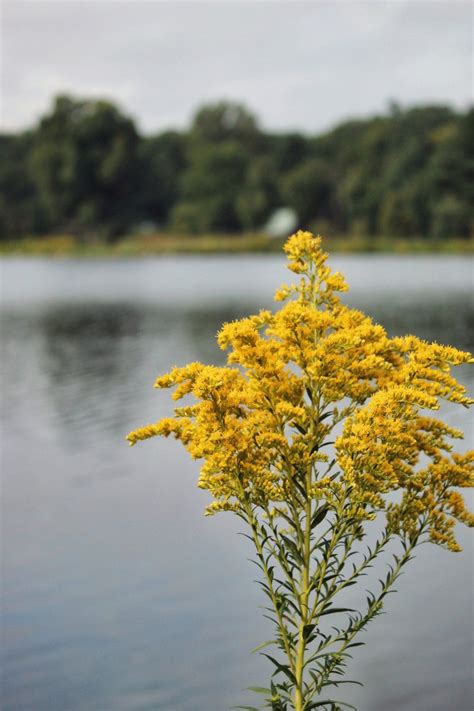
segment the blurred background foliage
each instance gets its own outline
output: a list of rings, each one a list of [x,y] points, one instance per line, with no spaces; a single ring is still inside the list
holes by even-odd
[[[20,134],[0,134],[0,234],[2,241],[49,234],[71,234],[85,242],[98,239],[109,243],[124,235],[164,230],[186,235],[260,231],[277,208],[292,207],[298,218],[298,226],[331,235],[402,237],[431,239],[469,238],[473,232],[474,109],[458,112],[447,106],[425,106],[403,110],[393,102],[384,116],[346,121],[324,135],[310,136],[294,132],[275,134],[262,130],[256,117],[240,103],[221,102],[199,108],[188,131],[169,130],[152,136],[141,136],[132,120],[110,102],[58,96],[51,109],[34,128]]]

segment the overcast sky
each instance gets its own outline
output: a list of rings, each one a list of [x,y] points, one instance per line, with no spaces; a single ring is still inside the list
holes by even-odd
[[[4,0],[2,4],[2,54],[1,117],[3,130],[15,130],[31,125],[49,108],[53,96],[60,92],[85,97],[105,96],[117,102],[148,133],[171,127],[187,127],[197,106],[223,98],[241,101],[256,113],[265,128],[274,130],[297,129],[315,133],[349,116],[361,116],[385,110],[390,99],[396,99],[403,105],[430,102],[466,107],[472,99],[472,6],[470,2],[418,0],[341,0],[300,2],[296,0],[272,2],[266,0],[205,2],[120,0]]]

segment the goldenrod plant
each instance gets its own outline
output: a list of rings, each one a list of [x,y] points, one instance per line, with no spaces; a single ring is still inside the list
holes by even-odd
[[[279,711],[337,710],[356,707],[333,698],[332,688],[346,682],[346,664],[368,623],[380,613],[385,598],[418,545],[430,541],[452,551],[460,550],[453,531],[456,520],[472,526],[474,517],[466,508],[459,489],[473,484],[474,453],[453,453],[452,439],[462,438],[462,432],[429,415],[443,400],[467,407],[473,402],[451,374],[451,367],[472,361],[470,354],[411,336],[392,338],[366,315],[343,304],[337,294],[348,290],[343,276],[330,271],[320,238],[299,230],[284,246],[290,270],[300,277],[297,284],[281,286],[274,298],[284,304],[276,312],[267,311],[224,325],[216,337],[221,348],[229,352],[227,368],[196,363],[174,368],[156,380],[156,388],[174,388],[173,400],[194,395],[175,414],[128,434],[130,445],[155,436],[173,436],[182,442],[192,457],[203,461],[198,486],[209,491],[213,498],[205,513],[232,511],[244,521],[255,551],[270,618],[275,626],[274,638],[259,646],[274,668],[268,687],[251,687],[263,697],[264,707]],[[383,576],[367,594],[367,574],[378,558],[377,566],[387,565]],[[359,608],[347,609],[345,590],[361,585]],[[357,600],[356,587],[349,597]],[[374,539],[370,528],[379,531]]]

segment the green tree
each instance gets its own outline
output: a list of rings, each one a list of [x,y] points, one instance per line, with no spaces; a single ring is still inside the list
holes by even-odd
[[[285,134],[267,136],[267,150],[272,159],[276,171],[281,174],[287,173],[308,159],[311,151],[311,143],[306,137],[296,132]]]
[[[439,238],[461,237],[466,235],[468,230],[470,217],[469,212],[469,207],[459,198],[451,194],[447,194],[433,207],[432,218],[433,222],[432,231],[433,236]]]
[[[426,178],[429,188],[429,208],[432,235],[440,237],[455,236],[468,236],[473,222],[473,200],[474,196],[472,184],[474,159],[473,148],[470,141],[474,136],[472,127],[474,112],[469,112],[462,121],[451,120],[433,132],[430,137],[433,145],[431,156],[426,168]]]
[[[331,217],[333,213],[333,203],[334,187],[329,166],[322,159],[314,158],[293,169],[286,177],[283,183],[282,194],[286,203],[296,211],[301,227],[308,227],[313,220],[320,218],[326,219]]]
[[[245,230],[250,230],[261,227],[268,218],[271,212],[279,205],[278,176],[269,157],[263,156],[252,160],[249,165],[243,186],[236,198],[236,210],[239,222]]]
[[[112,238],[137,223],[148,220],[186,232],[233,231],[258,228],[276,207],[287,205],[298,213],[301,226],[324,226],[326,232],[449,237],[453,234],[468,237],[474,230],[474,109],[459,114],[446,106],[425,106],[406,110],[392,103],[386,115],[348,121],[319,136],[311,137],[294,132],[277,135],[262,131],[255,116],[242,104],[224,101],[199,108],[187,133],[172,131],[149,137],[139,137],[132,121],[108,101],[84,100],[58,96],[51,111],[42,119],[36,129],[17,136],[0,136],[0,231],[2,237],[67,230],[82,235],[92,234]]]
[[[162,224],[166,223],[172,209],[180,197],[182,177],[187,166],[186,150],[187,146],[187,137],[175,131],[168,131],[156,136],[142,139],[140,146],[140,198],[141,206],[144,216]]]
[[[32,176],[49,223],[53,228],[74,230],[81,234],[101,230],[110,238],[127,229],[135,217],[136,198],[133,189],[137,176],[138,160],[138,136],[133,122],[121,114],[115,106],[105,101],[79,101],[62,95],[56,99],[52,112],[42,119],[36,132],[31,157]]]
[[[27,236],[45,227],[41,213],[34,186],[28,171],[28,157],[31,150],[32,137],[30,132],[17,135],[0,135],[0,240]]]
[[[213,145],[198,145],[194,147],[190,156],[190,165],[183,177],[182,186],[182,199],[172,211],[171,220],[172,226],[179,231],[201,232],[212,231],[236,231],[241,227],[236,207],[236,197],[245,177],[248,164],[248,157],[241,149],[239,145],[233,142],[224,142]]]
[[[191,129],[191,137],[195,140],[214,145],[218,143],[231,141],[247,149],[254,150],[262,146],[263,142],[261,133],[255,116],[241,104],[233,102],[223,101],[217,103],[204,106],[198,110],[194,117]]]
[[[397,237],[410,235],[419,235],[421,232],[421,226],[419,220],[419,216],[417,194],[415,186],[410,184],[404,188],[388,192],[381,206],[379,221],[379,230],[381,234],[391,237]]]

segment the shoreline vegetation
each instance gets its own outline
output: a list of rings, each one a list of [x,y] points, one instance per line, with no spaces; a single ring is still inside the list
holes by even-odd
[[[110,101],[57,96],[49,111],[30,129],[17,134],[0,134],[0,253],[92,255],[279,251],[284,242],[271,240],[263,235],[287,236],[298,227],[330,237],[326,241],[331,251],[465,252],[474,233],[474,217],[471,184],[474,107],[460,113],[449,106],[431,105],[404,108],[392,102],[382,115],[344,121],[324,133],[310,135],[295,131],[272,133],[261,126],[258,118],[242,104],[224,101],[199,107],[189,128],[142,135],[132,119]]]
[[[280,253],[285,240],[268,236],[261,233],[182,235],[166,233],[157,233],[144,236],[125,236],[112,243],[105,243],[99,239],[84,241],[70,235],[51,235],[13,240],[0,243],[0,256],[28,256],[64,258],[69,257],[102,258],[113,257],[138,257],[185,254],[234,254],[257,253]],[[351,254],[362,253],[429,254],[439,253],[446,254],[474,254],[474,239],[458,238],[446,239],[369,236],[344,235],[325,238],[325,245],[333,253]]]

